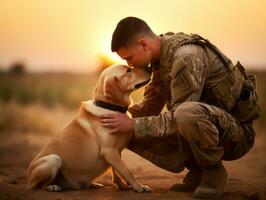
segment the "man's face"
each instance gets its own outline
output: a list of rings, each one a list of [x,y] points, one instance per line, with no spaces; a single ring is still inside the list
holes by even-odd
[[[152,56],[150,51],[148,47],[145,43],[139,42],[137,43],[127,47],[123,47],[118,50],[117,53],[121,58],[127,61],[128,66],[133,67],[139,68],[146,67],[151,63]]]

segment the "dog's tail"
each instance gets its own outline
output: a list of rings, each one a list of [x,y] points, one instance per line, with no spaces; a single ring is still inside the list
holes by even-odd
[[[32,163],[31,164],[28,170],[27,179],[27,183],[28,189],[40,188],[45,186],[52,182],[56,176],[62,164],[62,160],[58,155],[54,154],[50,154],[48,155],[40,158],[36,160]]]

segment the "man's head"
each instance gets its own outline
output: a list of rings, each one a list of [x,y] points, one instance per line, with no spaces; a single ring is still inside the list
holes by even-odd
[[[112,38],[111,47],[112,51],[117,53],[121,58],[126,60],[129,66],[134,67],[145,67],[152,62],[157,62],[159,58],[160,50],[160,37],[153,33],[153,32],[146,22],[138,18],[134,17],[128,17],[123,19],[117,24],[116,28],[113,33]]]

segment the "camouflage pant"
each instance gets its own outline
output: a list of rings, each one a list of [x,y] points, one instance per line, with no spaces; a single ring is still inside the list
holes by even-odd
[[[187,164],[187,161],[193,157],[199,166],[206,167],[216,164],[220,160],[234,160],[239,158],[248,152],[253,145],[254,141],[255,133],[251,125],[238,122],[234,117],[225,111],[217,107],[203,103],[197,102],[185,102],[176,108],[175,113],[175,118],[177,125],[177,132],[163,137],[148,137],[137,139],[133,138],[128,146],[128,149],[147,159],[159,167],[174,172],[181,172]]]

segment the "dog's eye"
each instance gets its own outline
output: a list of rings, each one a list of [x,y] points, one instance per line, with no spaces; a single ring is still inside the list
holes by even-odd
[[[131,69],[129,67],[127,70],[127,73],[131,72]]]

